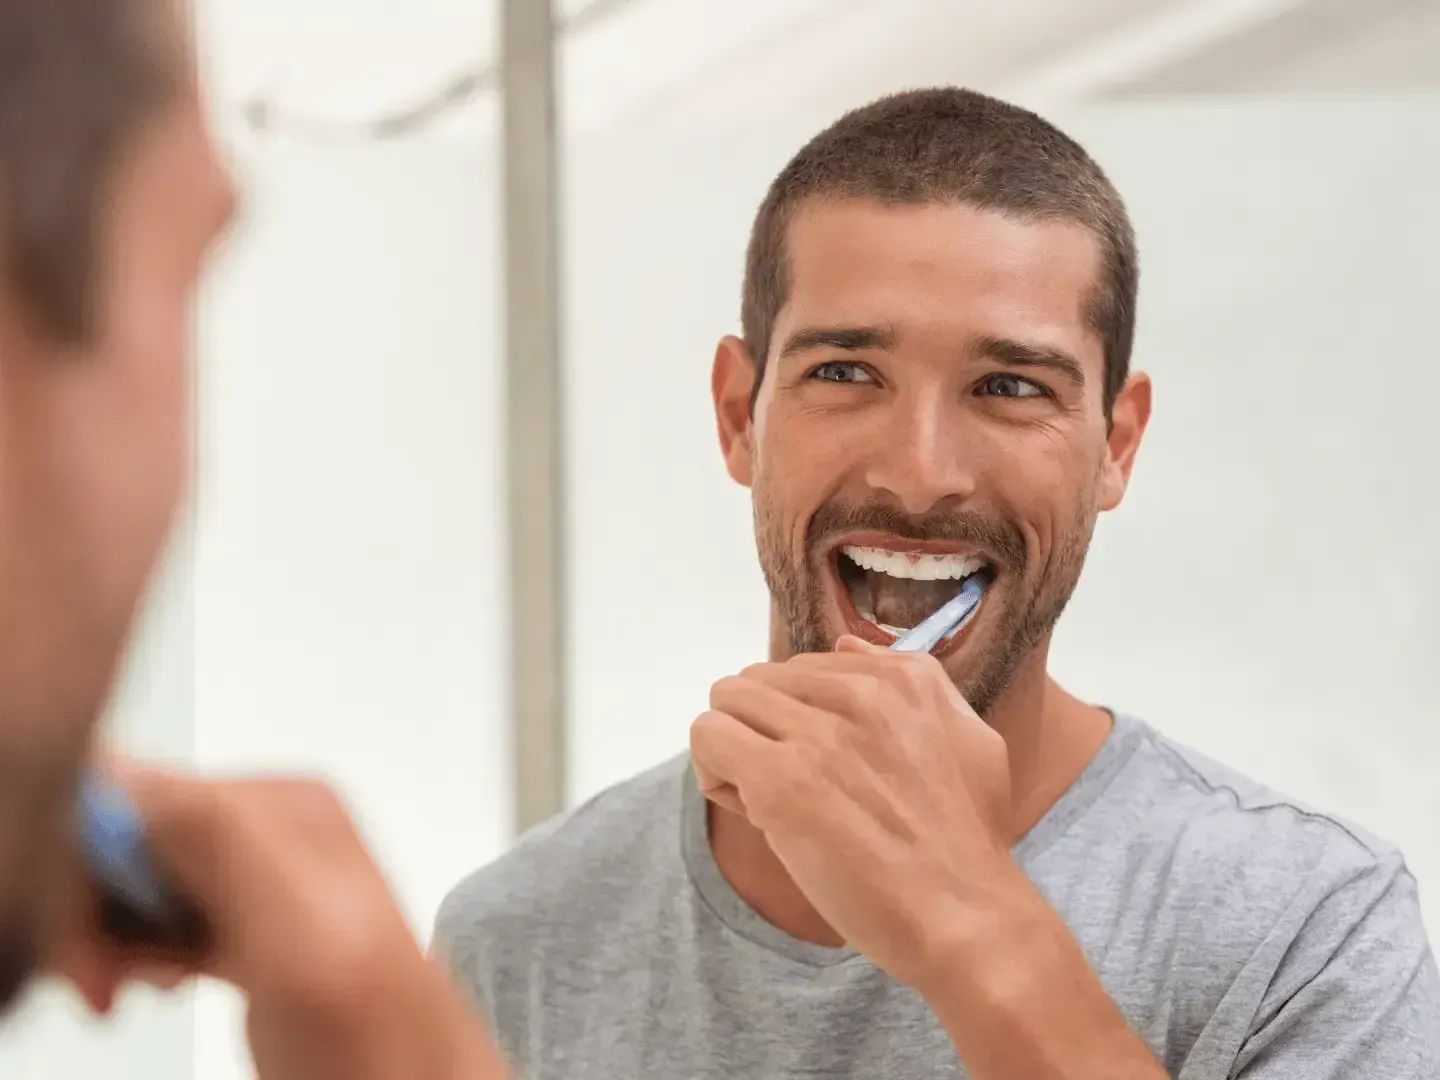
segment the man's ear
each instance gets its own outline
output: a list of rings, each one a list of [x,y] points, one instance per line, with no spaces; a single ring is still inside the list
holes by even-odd
[[[735,482],[747,487],[752,483],[752,452],[753,424],[751,401],[757,373],[756,366],[745,343],[733,335],[722,339],[717,346],[712,369],[711,386],[720,445],[728,473]]]
[[[1152,384],[1147,374],[1135,373],[1130,375],[1113,404],[1100,495],[1100,511],[1108,511],[1117,507],[1125,494],[1139,447],[1151,414],[1152,398]]]

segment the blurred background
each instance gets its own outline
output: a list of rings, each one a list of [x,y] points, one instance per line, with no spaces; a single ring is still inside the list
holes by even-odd
[[[572,804],[679,750],[713,680],[763,656],[767,622],[746,494],[727,483],[714,445],[707,381],[715,341],[737,328],[742,248],[766,184],[799,145],[846,109],[902,87],[958,82],[1034,107],[1076,136],[1111,174],[1136,219],[1144,270],[1136,363],[1156,378],[1156,414],[1127,503],[1104,521],[1053,656],[1061,680],[1279,788],[1401,843],[1420,881],[1431,927],[1440,928],[1440,585],[1435,436],[1440,420],[1440,1],[1405,0],[557,0],[560,501],[560,667],[564,685],[563,800]],[[198,0],[197,25],[214,117],[245,191],[246,213],[210,281],[198,315],[197,498],[160,580],[111,721],[117,739],[132,752],[209,767],[291,767],[330,773],[351,801],[422,936],[449,886],[506,848],[517,821],[508,545],[504,232],[498,0]],[[248,1075],[237,999],[205,987],[171,1000],[136,991],[100,1026],[62,992],[41,992],[0,1041],[4,1076],[231,1080]]]

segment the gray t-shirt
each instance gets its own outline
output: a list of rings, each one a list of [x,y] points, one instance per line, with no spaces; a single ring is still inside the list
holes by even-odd
[[[1440,977],[1423,928],[1415,884],[1397,851],[1348,825],[1295,804],[1169,741],[1141,722],[1121,716],[1100,753],[1071,788],[1013,851],[1018,863],[1068,923],[1112,998],[1173,1077],[1191,1080],[1435,1080],[1440,1077]],[[618,786],[522,839],[511,852],[461,883],[446,899],[437,922],[435,948],[487,1015],[508,1057],[525,1080],[699,1080],[833,1078],[956,1080],[967,1074],[924,1001],[852,952],[794,940],[756,915],[727,884],[710,855],[704,803],[683,756]]]

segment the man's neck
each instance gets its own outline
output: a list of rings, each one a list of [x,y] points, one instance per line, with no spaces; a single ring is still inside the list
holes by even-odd
[[[1012,788],[1012,842],[1017,842],[1035,826],[1080,775],[1109,737],[1114,720],[1103,710],[1076,699],[1047,676],[1048,640],[1015,672],[1007,692],[986,721],[1007,740]],[[839,946],[844,942],[819,916],[789,876],[760,831],[741,816],[711,805],[709,809],[709,836],[715,863],[732,888],[758,915],[795,938],[820,945]]]

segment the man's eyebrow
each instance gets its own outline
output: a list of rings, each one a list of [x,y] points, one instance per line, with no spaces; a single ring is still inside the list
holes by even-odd
[[[1087,381],[1083,364],[1075,357],[1061,350],[1002,338],[983,338],[979,344],[979,352],[982,356],[1007,366],[1019,368],[1039,368],[1051,371],[1083,388]]]
[[[896,335],[892,329],[879,326],[817,326],[798,329],[786,338],[779,355],[785,357],[826,348],[849,352],[865,350],[888,350],[893,348]]]

